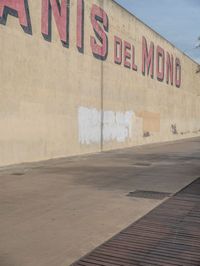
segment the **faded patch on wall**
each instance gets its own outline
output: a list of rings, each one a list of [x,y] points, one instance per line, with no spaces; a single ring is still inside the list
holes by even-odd
[[[95,143],[100,143],[102,138],[104,142],[114,141],[121,142],[125,142],[127,139],[132,137],[133,126],[133,122],[135,119],[135,115],[133,111],[120,112],[110,111],[105,111],[101,112],[95,108],[79,107],[78,114],[79,143],[83,144],[87,144],[87,145]]]
[[[138,117],[141,117],[143,121],[143,132],[160,132],[160,114],[158,113],[154,113],[146,111],[142,111],[142,112],[137,113]]]

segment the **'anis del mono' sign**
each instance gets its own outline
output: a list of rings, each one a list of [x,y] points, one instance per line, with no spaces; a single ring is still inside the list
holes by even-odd
[[[114,50],[111,56],[113,57],[113,63],[123,66],[135,72],[141,71],[144,76],[148,76],[161,82],[165,82],[173,86],[180,87],[181,85],[181,64],[180,59],[166,51],[159,45],[155,46],[153,42],[148,42],[144,35],[141,38],[141,54],[137,55],[135,52],[135,45],[123,39],[119,36],[115,35],[112,39]],[[41,0],[41,35],[43,35],[44,39],[50,41],[51,39],[51,19],[53,16],[59,35],[60,39],[64,47],[68,47],[70,49],[69,37],[70,31],[70,25],[69,21],[70,13],[70,0]],[[90,15],[90,22],[93,29],[93,33],[90,37],[90,44],[91,52],[97,60],[107,60],[109,52],[109,43],[111,40],[109,37],[109,17],[106,11],[102,7],[95,4],[91,4]],[[27,0],[0,0],[0,23],[6,25],[7,16],[9,15],[17,17],[25,33],[32,34],[31,16],[35,16],[29,11],[29,5]],[[84,54],[85,27],[89,26],[85,24],[85,0],[72,0],[77,4],[76,18],[74,18],[76,25],[76,42],[77,52]],[[138,63],[137,63],[140,57],[142,61],[140,68]]]

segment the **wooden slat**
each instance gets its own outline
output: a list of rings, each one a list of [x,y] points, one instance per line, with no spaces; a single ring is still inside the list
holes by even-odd
[[[190,266],[200,266],[200,178],[153,210],[148,214],[136,222],[90,253],[73,264],[73,266],[130,266],[139,265],[148,266],[155,265]]]

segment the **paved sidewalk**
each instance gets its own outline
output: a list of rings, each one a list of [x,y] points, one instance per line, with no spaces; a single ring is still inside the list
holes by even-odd
[[[147,266],[173,266],[177,265],[186,266],[200,266],[200,177],[191,184],[167,200],[159,206],[105,243],[94,250],[89,254],[72,265],[74,266]]]
[[[127,193],[138,190],[175,193],[200,176],[200,138],[193,139],[171,143],[144,146],[92,155],[69,158],[31,164],[27,164],[5,168],[0,171],[0,266],[65,266],[69,265],[135,221],[142,217],[168,198],[155,199],[127,197]]]

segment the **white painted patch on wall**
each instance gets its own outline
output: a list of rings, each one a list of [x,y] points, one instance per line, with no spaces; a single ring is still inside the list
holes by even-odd
[[[108,111],[104,111],[103,114],[95,108],[79,107],[78,114],[79,141],[82,144],[86,144],[88,145],[94,143],[100,143],[101,139],[101,134],[103,131],[103,139],[105,142],[114,141],[121,142],[125,142],[127,139],[132,137],[132,130],[133,122],[135,119],[135,115],[133,111],[120,112]],[[101,130],[101,121],[103,117],[103,130]]]

